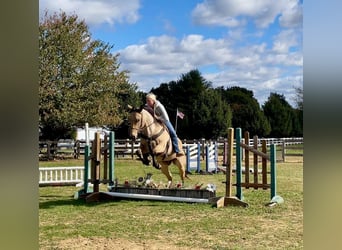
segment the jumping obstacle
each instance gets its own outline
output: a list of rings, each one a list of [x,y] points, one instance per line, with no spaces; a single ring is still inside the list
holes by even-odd
[[[189,144],[185,146],[186,150],[186,155],[187,159],[186,170],[188,172],[195,171],[196,173],[200,173],[201,171],[201,145],[199,142],[195,144]],[[218,168],[218,148],[216,143],[211,143],[209,144],[205,144],[205,152],[204,150],[205,156],[205,171],[208,172],[217,172]]]
[[[211,144],[207,144],[205,148],[205,154],[206,168],[206,172],[212,172],[216,173],[218,170],[218,150],[217,143],[213,143]]]
[[[200,143],[198,143],[196,144],[186,145],[186,161],[187,159],[186,170],[188,172],[192,172],[190,171],[194,170],[198,173],[200,172],[201,168],[200,162],[201,160],[201,156],[200,151],[201,153],[201,147]]]
[[[147,188],[135,186],[129,184],[119,185],[117,180],[114,181],[114,132],[111,132],[109,138],[109,143],[106,136],[104,139],[103,146],[100,138],[100,134],[97,132],[92,143],[91,152],[88,144],[85,147],[85,156],[84,179],[84,188],[76,193],[74,197],[77,198],[85,198],[86,202],[119,199],[125,198],[132,199],[141,199],[167,201],[173,201],[197,203],[208,203],[216,194],[215,190],[201,189],[166,188]],[[99,183],[107,184],[108,192],[99,191]],[[93,187],[91,190],[88,183],[92,183]]]
[[[255,135],[253,142],[253,147],[249,145],[249,133],[245,131],[244,141],[246,144],[242,142],[240,127],[236,129],[236,185],[236,196],[232,196],[232,185],[233,187],[232,179],[233,153],[234,133],[234,129],[230,127],[228,134],[228,141],[226,179],[226,195],[217,200],[217,207],[222,207],[230,205],[237,205],[247,207],[248,203],[244,202],[242,188],[267,189],[271,189],[270,195],[271,201],[266,204],[270,206],[284,202],[283,198],[277,195],[276,184],[276,146],[273,144],[270,145],[270,155],[267,154],[267,148],[266,141],[262,141],[262,151],[258,151],[258,140]],[[242,180],[242,148],[244,149],[245,167],[244,176],[244,180]],[[249,171],[250,167],[249,156],[250,151],[253,153],[253,172]],[[261,167],[261,182],[259,182],[259,177],[258,158],[261,157],[262,166]],[[270,161],[270,167],[268,170],[267,161]],[[250,178],[252,173],[254,178]]]
[[[108,136],[104,136],[103,142],[103,146],[101,148],[102,142],[101,144],[100,132],[96,132],[94,138],[93,142],[92,140],[91,152],[89,143],[86,143],[84,150],[84,170],[83,189],[80,190],[75,194],[75,198],[83,197],[87,196],[91,192],[95,193],[99,193],[99,186],[101,183],[110,186],[114,186],[114,141],[115,137],[114,132],[110,132]],[[103,159],[102,170],[101,172],[101,163]],[[91,189],[89,183],[93,184]]]

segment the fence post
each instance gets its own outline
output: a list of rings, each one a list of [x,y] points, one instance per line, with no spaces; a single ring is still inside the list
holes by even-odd
[[[271,144],[270,149],[270,166],[271,184],[271,199],[275,196],[277,192],[276,187],[276,148],[274,144]]]
[[[276,178],[276,145],[272,144],[270,148],[270,163],[271,185],[271,200],[269,204],[269,205],[276,204],[276,203],[279,204],[284,202],[284,199],[280,196],[277,195],[276,185],[277,187]]]
[[[242,189],[241,185],[242,173],[242,168],[241,164],[242,160],[241,149],[240,142],[241,144],[241,128],[237,128],[236,131],[236,190],[238,199],[243,200]]]
[[[233,152],[234,134],[234,130],[233,128],[229,128],[228,133],[228,138],[227,147],[226,154],[227,152],[226,171],[226,197],[231,197],[232,195],[232,174]]]

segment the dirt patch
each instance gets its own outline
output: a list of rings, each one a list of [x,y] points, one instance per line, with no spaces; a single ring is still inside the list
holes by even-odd
[[[166,242],[160,242],[151,240],[147,240],[141,243],[137,243],[126,239],[117,239],[101,237],[93,237],[89,238],[81,237],[69,239],[59,241],[57,246],[51,246],[47,248],[40,248],[43,249],[54,249],[58,250],[67,249],[73,250],[78,249],[87,250],[91,250],[95,249],[100,250],[108,249],[123,250],[157,250],[161,249],[166,250],[189,250],[194,248],[188,247],[182,247],[176,246]]]

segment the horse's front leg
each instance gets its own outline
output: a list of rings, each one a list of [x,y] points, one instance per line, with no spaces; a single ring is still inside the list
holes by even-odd
[[[153,167],[155,167],[157,169],[161,169],[161,166],[158,162],[155,155],[151,155],[152,159],[152,163]]]
[[[140,148],[136,150],[136,155],[138,156],[139,160],[141,160],[144,165],[150,165],[149,154],[150,156],[150,154],[147,142],[145,139],[141,139]]]

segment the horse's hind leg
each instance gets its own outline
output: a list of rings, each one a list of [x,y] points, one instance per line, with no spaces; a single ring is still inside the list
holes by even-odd
[[[186,163],[186,159],[185,155],[181,155],[183,156],[178,157],[174,160],[174,164],[177,165],[177,166],[179,170],[179,174],[182,181],[182,186],[184,186],[184,180],[186,176],[185,167]]]
[[[167,187],[170,188],[172,184],[172,176],[170,171],[169,170],[168,164],[163,163],[159,165],[161,165],[161,172],[166,176],[168,180],[168,184]]]

